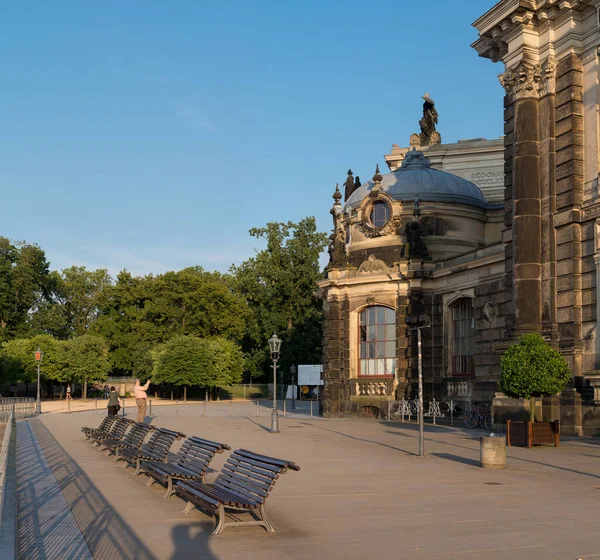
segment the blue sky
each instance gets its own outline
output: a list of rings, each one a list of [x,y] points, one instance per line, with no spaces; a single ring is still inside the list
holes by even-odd
[[[124,267],[136,274],[158,273],[194,265],[224,271],[252,255],[261,246],[247,231],[271,221],[296,221],[313,214],[321,231],[332,228],[329,211],[336,182],[342,184],[350,167],[364,180],[372,176],[376,162],[385,170],[383,155],[395,144],[407,145],[410,134],[417,131],[425,91],[436,101],[444,143],[472,137],[499,137],[502,133],[502,91],[496,76],[503,68],[479,57],[469,45],[477,38],[471,23],[494,2],[431,0],[426,3],[396,1],[239,0],[59,2],[17,2],[4,5],[0,28],[0,190],[0,235],[41,245],[55,269],[77,264],[116,272]]]

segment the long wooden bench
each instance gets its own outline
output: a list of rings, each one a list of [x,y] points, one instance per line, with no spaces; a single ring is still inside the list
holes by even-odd
[[[151,461],[164,462],[167,458],[170,448],[175,440],[187,437],[183,433],[177,432],[162,428],[158,428],[153,432],[148,442],[144,444],[139,448],[123,443],[116,451],[116,460],[124,459],[123,469],[129,464],[136,467],[134,475],[138,475],[141,471],[141,461]]]
[[[174,493],[173,484],[175,480],[205,481],[205,475],[210,462],[216,454],[231,449],[228,445],[196,437],[189,437],[184,442],[177,454],[168,454],[166,462],[152,461],[141,461],[141,469],[150,477],[147,486],[151,486],[156,480],[168,486],[166,492],[162,497],[166,499]]]
[[[188,513],[195,507],[218,517],[213,535],[219,534],[225,527],[233,525],[262,526],[269,532],[275,532],[276,528],[270,520],[265,509],[265,502],[279,476],[290,470],[300,470],[299,466],[292,462],[261,455],[245,450],[236,450],[227,460],[221,472],[212,484],[200,482],[176,482],[176,494],[189,501],[183,513]],[[233,521],[226,522],[227,509],[237,512],[248,512],[254,520],[251,521],[240,521],[230,515]]]
[[[102,440],[109,438],[115,439],[119,439],[123,437],[127,430],[134,422],[126,418],[119,417],[112,425],[107,433],[101,432],[95,432],[91,433],[90,438],[96,446],[101,446]]]
[[[101,445],[105,451],[108,451],[107,455],[115,453],[114,461],[117,461],[116,451],[123,446],[128,446],[136,449],[141,447],[148,433],[157,428],[149,424],[134,422],[127,434],[121,438],[102,438]]]
[[[116,416],[110,416],[106,415],[101,423],[97,428],[87,427],[80,428],[85,435],[88,441],[93,433],[105,433],[107,434],[111,427],[116,422],[117,418]]]

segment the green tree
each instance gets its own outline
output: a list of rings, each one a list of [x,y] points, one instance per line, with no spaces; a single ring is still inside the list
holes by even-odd
[[[530,419],[533,423],[535,417],[535,398],[543,396],[554,396],[561,392],[571,380],[572,376],[565,358],[558,351],[547,344],[539,334],[525,334],[520,337],[517,343],[510,347],[501,358],[501,371],[500,388],[508,397],[530,399]]]
[[[35,353],[38,348],[43,352],[43,358],[40,365],[40,375],[45,380],[61,382],[65,381],[64,374],[64,367],[65,347],[63,342],[55,339],[48,335],[38,335],[33,337],[16,339],[6,342],[2,346],[2,352],[4,359],[4,367],[8,368],[10,381],[21,381],[29,384],[37,379],[37,369],[38,363],[35,359]]]
[[[224,387],[241,380],[243,369],[243,355],[238,345],[232,341],[221,337],[208,338],[204,339],[187,335],[176,335],[165,343],[156,347],[151,353],[153,364],[152,379],[154,383],[167,383],[184,387],[184,399],[187,393],[187,386],[199,386],[206,389],[212,387]]]
[[[250,236],[266,240],[266,247],[254,257],[231,269],[234,279],[233,285],[235,290],[245,297],[252,312],[247,324],[247,330],[243,347],[246,354],[246,367],[254,377],[268,372],[270,361],[267,340],[275,330],[283,340],[280,366],[287,372],[290,365],[300,363],[321,363],[322,317],[322,302],[316,295],[316,282],[324,277],[319,265],[319,257],[327,244],[327,234],[317,231],[315,219],[309,216],[298,223],[268,223],[265,228],[250,229]]]
[[[110,363],[108,357],[108,347],[105,340],[101,336],[90,334],[84,334],[65,342],[65,350],[63,360],[63,366],[65,374],[69,381],[75,381],[81,383],[83,387],[82,396],[84,400],[87,399],[87,391],[88,383],[93,382],[101,382],[106,381],[108,373],[110,370]]]
[[[12,243],[5,237],[0,237],[0,340],[9,340],[23,330],[29,315],[36,307],[49,296],[49,267],[44,251],[36,245],[24,242]]]

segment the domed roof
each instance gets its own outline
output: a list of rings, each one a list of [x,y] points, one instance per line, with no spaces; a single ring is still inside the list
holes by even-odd
[[[488,203],[481,191],[476,185],[465,179],[452,174],[431,168],[430,161],[419,151],[414,149],[407,153],[402,163],[401,168],[391,173],[383,175],[380,185],[380,189],[395,200],[402,201],[413,201],[416,196],[422,201],[454,203],[473,206],[484,209],[488,207]],[[362,184],[346,201],[346,206],[355,206],[368,196],[374,185],[374,180]]]

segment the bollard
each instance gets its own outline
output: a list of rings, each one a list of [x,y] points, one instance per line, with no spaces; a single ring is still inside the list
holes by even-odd
[[[246,385],[244,385],[243,388],[243,398],[246,399]]]
[[[97,403],[98,405],[98,400],[96,397],[95,402],[95,414],[97,414],[97,408],[98,410]]]
[[[283,402],[283,416],[286,417],[286,399],[284,399]]]
[[[232,417],[232,400],[230,400],[229,403],[229,416]]]
[[[176,400],[176,415],[178,415],[178,402],[180,401]]]
[[[149,399],[149,415],[152,416],[152,401],[153,400]]]
[[[125,398],[121,399],[123,400],[122,415],[124,418],[125,414]]]
[[[203,414],[201,415],[206,416],[206,401],[204,401],[203,404]]]
[[[311,399],[310,404],[310,415],[312,418],[313,414],[313,402]]]
[[[258,418],[259,414],[259,399],[257,399],[256,404],[257,405],[256,408],[256,415]]]
[[[433,425],[436,425],[436,410],[435,406],[436,402],[434,397],[433,399],[433,414],[432,412],[433,420]]]
[[[506,443],[504,437],[497,437],[492,434],[489,436],[480,436],[480,459],[481,467],[488,469],[502,469],[506,468]]]
[[[68,408],[68,414],[70,414],[71,402],[71,400],[69,399],[67,400]]]

